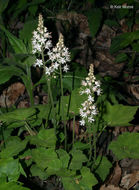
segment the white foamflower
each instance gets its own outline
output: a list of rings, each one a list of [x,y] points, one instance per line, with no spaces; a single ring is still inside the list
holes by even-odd
[[[81,84],[83,85],[81,86],[87,86],[87,83],[83,80]]]
[[[51,68],[46,67],[45,69],[45,73],[46,75],[50,75],[51,73]]]
[[[33,54],[37,53],[41,53],[43,50],[44,49],[50,49],[52,47],[51,36],[46,27],[44,27],[43,20],[43,18],[41,14],[39,14],[38,26],[36,30],[34,32],[33,30],[32,45],[32,52]]]
[[[90,94],[91,92],[89,88],[88,87],[85,91],[86,94]]]
[[[93,98],[90,94],[88,97],[88,101],[93,102],[94,102],[94,96]]]
[[[43,65],[43,63],[41,59],[36,59],[36,61],[34,65],[35,66],[39,66],[39,67]]]
[[[85,120],[80,120],[82,121],[79,121],[81,126],[84,126],[85,124]]]
[[[69,68],[67,64],[67,62],[70,62],[70,55],[69,51],[67,47],[65,47],[64,43],[64,39],[62,34],[60,34],[58,43],[57,43],[55,47],[53,47],[51,52],[48,52],[49,60],[53,62],[54,64],[55,62],[59,64],[59,66],[61,66],[63,71],[66,72],[70,69]]]
[[[67,64],[65,66],[64,64],[63,71],[66,72],[70,69],[69,68]]]
[[[60,34],[58,42],[55,47],[52,47],[51,35],[48,31],[46,27],[44,25],[43,18],[41,14],[39,14],[38,25],[37,29],[34,32],[33,30],[32,45],[32,53],[35,54],[37,53],[39,57],[34,64],[34,66],[39,66],[39,67],[43,66],[45,74],[48,76],[52,75],[55,76],[56,76],[55,74],[57,73],[60,67],[61,67],[63,72],[67,72],[69,69],[69,65],[68,67],[67,63],[70,62],[70,54],[68,49],[64,44],[64,39],[62,34]],[[41,59],[45,60],[46,56],[48,61],[49,66],[45,66],[45,62],[41,61],[43,60]],[[42,59],[39,58],[42,56]],[[45,50],[45,55],[44,53]]]
[[[87,95],[87,99],[81,104],[81,107],[79,111],[80,113],[81,118],[82,118],[80,122],[81,125],[85,124],[86,122],[91,123],[95,121],[95,117],[98,113],[97,106],[96,108],[95,102],[95,98],[94,98],[97,94],[98,96],[100,95],[102,91],[100,87],[100,81],[97,81],[94,75],[94,70],[93,65],[90,65],[90,67],[88,75],[85,80],[82,81],[82,85],[80,93],[80,95],[85,94]],[[82,122],[83,121],[85,122]]]

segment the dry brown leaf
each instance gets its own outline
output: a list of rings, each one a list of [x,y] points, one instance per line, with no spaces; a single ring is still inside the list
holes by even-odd
[[[124,190],[122,188],[116,187],[113,185],[107,185],[109,186],[104,185],[102,186],[101,186],[100,190]]]
[[[9,107],[15,104],[15,103],[19,97],[20,96],[24,93],[25,89],[25,87],[22,83],[18,82],[17,82],[13,84],[3,91],[2,95],[0,97],[0,106],[3,107]]]
[[[129,183],[130,185],[130,180],[131,174],[128,174],[124,176],[121,181],[120,186],[126,189],[128,189]]]
[[[29,101],[27,100],[23,100],[22,102],[21,100],[17,107],[18,108],[27,108],[31,105],[29,105]]]
[[[122,169],[123,174],[131,174],[136,171],[139,171],[139,159],[132,159],[126,158],[120,161],[120,165]]]
[[[122,178],[120,186],[121,186],[126,189],[128,190],[136,184],[139,180],[139,171],[135,171],[131,174],[127,174]]]
[[[75,130],[75,135],[77,135],[78,137],[79,133],[79,121],[75,121],[75,127],[74,132]],[[73,132],[73,120],[71,120],[68,122],[68,126],[69,130]]]
[[[136,171],[132,173],[131,176],[130,184],[129,185],[129,189],[135,185],[139,180],[139,171]]]
[[[121,179],[122,171],[117,161],[116,166],[117,167],[115,167],[113,172],[110,177],[110,179],[109,179],[107,184],[111,184],[115,186],[118,186]]]

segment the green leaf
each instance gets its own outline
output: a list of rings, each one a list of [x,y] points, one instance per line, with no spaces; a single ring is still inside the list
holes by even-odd
[[[60,177],[74,177],[76,175],[76,171],[65,169],[61,168],[60,170],[55,172],[56,175]]]
[[[73,116],[74,115],[79,115],[79,108],[81,107],[81,103],[83,103],[86,99],[87,96],[85,95],[80,95],[80,89],[78,88],[76,89],[74,89],[71,94],[71,98],[70,96],[64,96],[62,100],[63,100],[64,114],[65,119],[67,116],[68,111],[70,115],[72,118]],[[62,114],[61,110],[62,108],[60,103],[60,105],[60,117]],[[59,106],[57,103],[57,110],[59,110]],[[70,103],[70,107],[69,105]]]
[[[1,131],[3,131],[4,132],[0,133],[0,140],[3,140],[4,138],[5,142],[11,135],[12,129],[3,128],[5,129]]]
[[[139,41],[132,44],[132,50],[138,52],[139,52]]]
[[[73,72],[68,72],[68,73],[63,75],[63,85],[64,89],[69,90],[71,93],[74,87],[75,90],[76,88],[80,88],[81,84],[81,82],[87,75],[87,69],[86,71],[85,67],[82,66],[75,63],[73,63],[72,66]]]
[[[121,20],[122,19],[128,14],[129,14],[129,9],[121,8],[122,9],[117,9],[116,14],[115,14],[117,18],[117,20]]]
[[[0,74],[1,72],[0,77],[0,84],[2,84],[8,81],[12,76],[21,75],[22,71],[19,69],[13,66],[0,66]]]
[[[24,140],[21,141],[19,137],[15,136],[11,136],[11,138],[10,136],[6,142],[5,141],[6,146],[7,147],[3,149],[0,153],[0,157],[2,158],[6,158],[16,156],[23,150],[25,149],[27,142],[28,141]]]
[[[1,25],[0,24],[0,28],[3,32],[4,31],[8,38],[11,45],[15,52],[16,53],[18,54],[19,52],[19,54],[22,53],[20,54],[25,53],[26,55],[27,51],[26,47],[22,40],[18,39],[17,37],[12,34]]]
[[[31,143],[32,144],[39,146],[50,148],[54,148],[56,144],[56,139],[55,130],[53,129],[41,129],[37,135],[35,136],[30,137]]]
[[[16,182],[10,182],[6,183],[8,182],[2,182],[4,183],[0,183],[0,189],[3,190],[29,190],[29,188],[23,187],[22,188],[21,184],[17,184]]]
[[[72,177],[62,177],[62,181],[64,189],[65,190],[80,190],[80,186],[77,184],[76,183],[74,178]]]
[[[31,150],[30,149],[26,149],[28,150],[24,151],[24,153],[20,155],[19,154],[19,159],[22,159],[23,161],[23,158],[27,166],[30,166],[32,163],[32,157]],[[29,159],[24,159],[27,158]]]
[[[121,135],[119,135],[116,141],[112,141],[109,146],[109,149],[111,149],[119,161],[120,160],[126,158],[128,158],[139,159],[139,134],[137,133],[132,132],[134,133],[132,133],[126,132]]]
[[[3,11],[7,8],[9,1],[10,0],[0,0],[0,13],[1,15]]]
[[[31,5],[28,9],[32,16],[36,16],[35,15],[38,9],[38,6],[36,5],[32,6]]]
[[[47,105],[42,105],[32,106],[37,110],[37,114],[38,115],[34,116],[34,120],[30,121],[29,122],[32,127],[34,126],[41,125],[42,124],[42,120],[46,120],[46,122],[49,118],[50,110],[50,104],[45,104]]]
[[[53,161],[52,159],[50,163],[49,161],[49,165],[47,170],[48,174],[50,171],[52,175],[53,175],[62,168],[62,162],[58,159],[54,159]]]
[[[84,155],[82,151],[74,149],[75,150],[73,150],[69,153],[72,155],[72,159],[70,165],[70,167],[69,168],[73,170],[80,170],[82,166],[82,163],[87,161],[88,160],[86,156]]]
[[[26,22],[25,21],[23,29],[20,30],[19,35],[20,39],[22,40],[27,44],[29,42],[31,42],[32,34],[32,33],[37,27],[37,20],[31,20]]]
[[[117,55],[115,59],[115,62],[118,63],[122,62],[127,60],[128,56],[124,53],[121,53]]]
[[[16,8],[16,9],[20,9],[21,8],[27,4],[27,0],[18,0],[18,2]]]
[[[80,142],[76,142],[74,145],[74,148],[77,149],[82,150],[89,149],[90,148],[90,144]]]
[[[100,177],[102,181],[104,181],[109,173],[110,169],[112,166],[111,162],[109,162],[107,158],[104,156],[103,157],[99,156],[98,156],[96,161],[95,164],[94,168],[95,172],[96,173],[97,173],[99,177]]]
[[[11,112],[5,113],[0,115],[0,120],[4,122],[9,122],[24,121],[22,122],[26,121],[33,116],[36,112],[35,108],[29,107],[31,108],[23,108],[17,109]]]
[[[35,165],[32,165],[30,169],[32,176],[39,176],[40,179],[45,180],[47,178],[47,174],[46,171],[44,171],[38,167],[38,166],[34,164]]]
[[[19,14],[20,14],[28,8],[32,6],[34,6],[42,3],[46,1],[44,0],[34,0],[30,2],[26,3],[28,2],[21,0],[19,6],[18,4],[17,6],[13,15],[12,14],[12,19],[13,19],[17,18]],[[22,1],[24,2],[22,3],[21,1]]]
[[[102,18],[102,11],[99,9],[95,8],[89,11],[88,12],[87,14],[89,26],[92,37],[94,38],[100,26]]]
[[[117,26],[119,26],[118,22],[115,20],[107,19],[103,22],[110,27]]]
[[[55,153],[54,149],[47,149],[40,147],[36,149],[33,149],[32,152],[32,157],[33,161],[35,161],[38,167],[40,167],[41,169],[45,169],[51,165],[52,167],[52,163],[53,165],[55,160],[57,161],[58,158],[56,152]]]
[[[59,149],[56,151],[58,155],[60,160],[62,163],[62,168],[68,168],[68,166],[70,158],[69,154],[64,150],[63,149]]]
[[[20,168],[18,160],[16,160],[12,158],[2,158],[4,159],[0,159],[0,178],[2,175],[6,175],[7,176],[9,181],[18,180],[18,179],[20,175]]]
[[[128,123],[134,119],[134,116],[138,108],[138,106],[125,106],[121,104],[112,105],[108,102],[106,102],[106,113],[104,113],[103,118],[108,125],[113,127],[118,126],[129,126],[132,124]]]
[[[23,176],[27,177],[27,176],[21,164],[19,163],[20,172]]]
[[[82,190],[92,190],[92,187],[96,185],[98,182],[94,175],[91,173],[89,168],[85,167],[84,166],[81,170],[82,179],[81,179],[79,183],[81,187]]]
[[[120,50],[121,49],[125,48],[126,47],[132,43],[134,41],[139,39],[139,31],[134,31],[136,32],[130,32],[124,33],[115,37],[112,41],[112,43],[110,49],[110,53],[112,54]]]

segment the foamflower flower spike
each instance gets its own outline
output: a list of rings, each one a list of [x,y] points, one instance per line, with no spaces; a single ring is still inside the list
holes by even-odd
[[[82,103],[80,110],[80,114],[81,118],[80,125],[84,126],[86,122],[91,123],[95,121],[95,117],[98,113],[97,106],[96,108],[95,102],[95,98],[94,100],[95,94],[98,96],[100,95],[102,91],[100,87],[100,81],[97,81],[94,75],[94,68],[92,63],[90,66],[90,67],[88,75],[85,80],[82,81],[82,85],[80,93],[80,95],[85,94],[87,95],[87,99],[86,101]]]

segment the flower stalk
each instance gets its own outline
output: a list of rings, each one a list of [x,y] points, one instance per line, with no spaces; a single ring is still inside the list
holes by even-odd
[[[60,76],[61,92],[61,105],[62,117],[62,121],[64,121],[65,144],[65,148],[66,150],[67,142],[67,136],[66,125],[64,120],[64,116],[63,93],[63,78],[62,74],[63,72],[67,72],[69,69],[68,65],[67,64],[70,60],[70,55],[68,50],[69,49],[64,46],[64,39],[62,34],[60,34],[58,42],[55,47],[52,48],[51,36],[46,27],[44,27],[42,15],[40,13],[39,18],[38,26],[36,30],[36,31],[33,32],[32,45],[32,53],[34,54],[38,54],[39,56],[34,64],[34,66],[43,67],[44,73],[46,75],[48,90],[48,92],[52,108],[53,115],[54,121],[54,125],[55,131],[56,133],[56,119],[55,121],[56,116],[53,98],[51,88],[50,81],[53,76],[55,79],[57,72]],[[50,66],[46,66],[45,56],[47,57],[47,62],[49,65]],[[46,53],[44,56],[44,50]],[[41,60],[40,58],[41,55]]]
[[[96,160],[96,130],[94,122],[95,124],[96,122],[96,115],[98,114],[98,110],[96,105],[95,103],[96,97],[100,95],[102,91],[100,87],[100,81],[96,80],[95,76],[94,75],[94,68],[92,64],[91,63],[88,75],[85,80],[82,81],[82,87],[80,92],[81,96],[82,94],[86,94],[87,96],[87,100],[85,100],[82,104],[81,108],[80,109],[80,115],[82,119],[81,118],[80,125],[86,125],[84,124],[88,125],[89,139],[90,146],[89,153],[89,162],[91,161],[92,155],[92,149],[94,149],[94,164]],[[93,137],[93,144],[92,141],[92,135]]]

